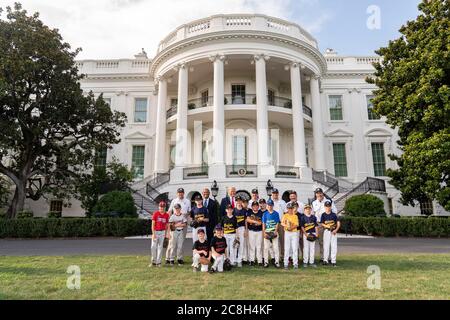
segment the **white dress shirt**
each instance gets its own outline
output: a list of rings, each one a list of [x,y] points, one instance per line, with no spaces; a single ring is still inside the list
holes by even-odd
[[[279,213],[280,221],[282,220],[283,216],[286,211],[286,203],[284,200],[280,199],[276,200],[273,200],[274,204],[274,211],[278,212]]]
[[[180,204],[181,206],[181,211],[183,215],[188,216],[189,216],[191,209],[191,202],[187,199],[185,198],[181,199],[177,197],[178,198],[176,198],[172,200],[168,211],[173,213],[175,204]]]
[[[322,200],[323,201],[320,201],[317,199],[312,202],[312,206],[313,212],[317,219],[318,223],[320,223],[321,216],[324,211],[325,213],[325,207],[324,205],[327,200],[329,201],[330,200],[324,197]],[[337,209],[334,203],[335,202],[331,200],[332,202],[332,212],[336,213],[337,215]]]

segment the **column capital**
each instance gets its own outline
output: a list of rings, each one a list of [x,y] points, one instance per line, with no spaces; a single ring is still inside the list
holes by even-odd
[[[266,54],[262,53],[258,53],[260,54],[254,54],[253,59],[253,61],[258,61],[262,59],[262,60],[267,61],[270,59],[270,56]]]
[[[312,76],[311,74],[311,79],[318,80],[320,81],[322,78],[323,77],[319,74],[313,74]]]
[[[212,62],[219,61],[223,61],[221,62],[225,61],[226,57],[224,54],[217,54],[209,56],[209,60]]]
[[[306,66],[302,63],[299,61],[293,61],[289,62],[289,63],[285,65],[285,70],[288,71],[292,68],[300,68],[302,70],[306,68]]]
[[[188,68],[188,64],[185,62],[180,62],[182,63],[177,63],[179,64],[175,65],[173,69],[176,71],[179,71],[181,69],[186,69]]]

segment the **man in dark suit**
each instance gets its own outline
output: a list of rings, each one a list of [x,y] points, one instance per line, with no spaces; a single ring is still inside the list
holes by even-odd
[[[222,217],[226,215],[226,207],[231,204],[234,209],[236,205],[235,197],[236,195],[236,188],[234,187],[229,187],[228,190],[227,196],[222,199],[220,206],[220,217]]]
[[[211,198],[210,197],[210,191],[208,188],[204,188],[202,192],[203,200],[203,205],[208,211],[209,217],[209,221],[206,227],[207,237],[208,241],[210,241],[213,237],[214,233],[214,229],[218,222],[219,221],[218,216],[218,204],[216,200]]]

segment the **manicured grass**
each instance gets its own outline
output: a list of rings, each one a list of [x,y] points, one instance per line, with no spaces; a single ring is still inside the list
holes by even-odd
[[[183,267],[148,268],[148,256],[100,256],[28,257],[0,257],[0,299],[224,299],[228,300],[237,299],[450,299],[450,279],[447,274],[450,269],[450,255],[398,254],[386,254],[384,255],[339,255],[337,268],[323,267],[284,271],[276,268],[245,267],[221,274],[193,273],[188,261]],[[66,286],[67,276],[66,270],[69,265],[78,265],[81,269],[81,290],[69,290]],[[367,289],[367,268],[371,265],[378,265],[381,270],[381,290],[371,290]]]

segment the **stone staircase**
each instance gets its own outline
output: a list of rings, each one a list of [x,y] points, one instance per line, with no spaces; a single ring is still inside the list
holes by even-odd
[[[151,216],[152,213],[158,210],[158,205],[160,201],[165,201],[168,205],[168,195],[165,193],[161,193],[157,190],[169,182],[170,178],[169,174],[158,174],[147,178],[143,180],[136,183],[129,188],[134,200],[135,206],[145,215]]]

